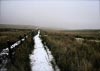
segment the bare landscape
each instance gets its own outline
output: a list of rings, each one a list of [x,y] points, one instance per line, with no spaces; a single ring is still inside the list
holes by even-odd
[[[22,1],[16,0],[1,0],[0,3],[0,71],[100,71],[100,10],[99,12],[100,1],[98,0],[94,1],[82,0],[71,1],[67,0],[68,1],[62,0],[34,0],[20,0]]]

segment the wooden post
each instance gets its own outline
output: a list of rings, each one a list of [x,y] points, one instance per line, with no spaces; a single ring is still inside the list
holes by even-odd
[[[22,44],[22,39],[21,41],[22,37],[20,34],[19,39],[21,42]]]
[[[10,48],[12,44],[11,43],[8,39],[7,42],[7,43],[9,51],[9,57],[12,61],[12,52],[11,48]]]
[[[24,38],[26,39],[26,34],[24,34]]]

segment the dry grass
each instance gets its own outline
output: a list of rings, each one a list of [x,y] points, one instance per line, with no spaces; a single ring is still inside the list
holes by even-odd
[[[25,30],[11,29],[0,29],[0,52],[3,48],[7,48],[7,40],[11,40],[9,41],[13,43],[12,44],[17,41],[19,40],[19,36],[25,37],[24,36],[24,34],[26,34],[31,30]]]
[[[6,66],[7,67],[7,71],[31,71],[30,64],[29,55],[33,49],[34,47],[33,36],[35,35],[34,32],[35,34],[34,30],[32,33],[31,30],[27,30],[17,29],[6,29],[8,30],[5,29],[1,31],[0,32],[0,47],[1,49],[6,48],[7,48],[6,41],[9,40],[14,43],[15,42],[19,40],[19,38],[20,34],[23,38],[25,33],[27,36],[28,34],[28,38],[17,47],[14,52],[15,52],[15,53],[12,58],[12,60],[8,59],[8,62]]]
[[[31,71],[30,64],[29,54],[30,54],[34,47],[32,46],[34,45],[33,40],[31,34],[26,40],[25,42],[24,42],[16,49],[14,58],[13,59],[14,63],[13,61],[13,65],[12,63],[8,63],[8,68],[7,66],[8,71]]]
[[[81,34],[72,32],[68,33],[70,32],[52,32],[46,31],[44,32],[43,30],[42,35],[43,42],[46,42],[47,45],[52,52],[52,53],[55,58],[56,62],[60,68],[61,70],[62,71],[100,71],[100,61],[99,63],[100,59],[100,42],[88,41],[88,39],[86,39],[81,43],[77,42],[75,39],[76,35],[88,38],[86,37],[87,33],[87,32],[85,33],[86,32],[81,32]],[[93,37],[99,37],[95,35],[96,34],[91,32],[91,34],[94,34],[94,36],[93,35],[89,35],[89,33],[88,33],[88,37],[92,37],[91,40]],[[85,35],[82,35],[83,34]]]

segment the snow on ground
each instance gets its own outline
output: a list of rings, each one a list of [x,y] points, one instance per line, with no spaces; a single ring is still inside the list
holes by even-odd
[[[53,67],[51,63],[51,62],[53,58],[53,55],[52,57],[50,51],[47,52],[44,48],[44,47],[40,38],[39,39],[40,31],[38,31],[38,34],[33,38],[35,43],[34,50],[30,56],[31,63],[30,61],[31,65],[31,67],[32,71],[54,71]]]
[[[54,71],[60,71],[59,67],[56,65],[55,59],[54,59],[52,54],[51,53],[51,52],[45,44],[45,47],[46,49],[50,62],[51,60],[54,66]]]
[[[10,49],[7,48],[3,49],[0,53],[0,60],[1,62],[0,67],[0,71],[7,71],[7,69],[5,67],[8,61],[7,55],[8,57],[9,50]],[[25,38],[22,38],[22,39],[16,42],[12,45],[11,46],[10,48],[12,49],[21,44],[21,41],[25,41]],[[26,38],[28,37],[27,35]]]

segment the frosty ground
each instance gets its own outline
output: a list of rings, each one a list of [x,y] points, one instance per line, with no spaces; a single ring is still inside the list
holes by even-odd
[[[30,58],[31,62],[30,61],[31,65],[31,70],[34,71],[60,71],[58,67],[55,63],[54,59],[51,53],[47,47],[43,45],[42,41],[39,36],[40,36],[40,30],[39,30],[37,35],[33,38],[35,45],[34,44],[34,49],[31,55],[30,54]],[[55,65],[55,69],[51,63],[51,61],[53,61]],[[46,48],[46,49],[45,50],[45,48]]]

